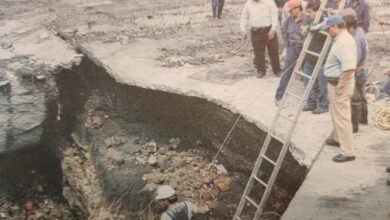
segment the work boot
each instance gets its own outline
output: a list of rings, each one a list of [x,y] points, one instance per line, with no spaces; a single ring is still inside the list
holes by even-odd
[[[325,140],[325,144],[331,146],[340,147],[340,143],[330,138],[328,138]]]
[[[307,104],[303,107],[303,111],[312,111],[316,108],[315,107]]]
[[[334,158],[333,156],[333,161],[335,162],[339,162],[339,163],[351,161],[355,160],[357,158],[354,156],[347,156],[340,154],[336,155]]]
[[[329,110],[326,108],[317,108],[313,110],[312,113],[315,114],[320,114],[327,113]]]

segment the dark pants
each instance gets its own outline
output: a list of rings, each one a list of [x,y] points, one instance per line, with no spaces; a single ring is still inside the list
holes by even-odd
[[[223,8],[225,0],[212,0],[211,3],[212,7],[213,17],[214,18],[216,17],[221,18]]]
[[[302,49],[302,47],[288,46],[287,48],[283,73],[280,80],[279,86],[276,92],[275,99],[277,100],[281,100],[284,94],[290,79],[295,66],[295,62],[296,62],[299,56]]]
[[[387,93],[385,94],[390,95],[390,76],[386,84],[385,85],[384,90],[383,88],[384,93]]]
[[[324,75],[324,66],[322,65],[319,70],[317,77],[311,90],[308,97],[306,104],[308,107],[313,108],[328,109],[329,101],[328,102],[327,82],[326,78]],[[305,74],[310,75],[312,75],[316,62],[305,61],[303,66],[303,70]],[[305,86],[308,84],[309,80],[306,78],[304,78],[304,82]]]
[[[276,33],[274,39],[270,40],[268,38],[268,32],[270,31],[270,27],[266,27],[264,28],[257,28],[259,29],[252,28],[251,32],[251,36],[252,44],[254,51],[254,64],[258,73],[266,74],[265,55],[265,50],[267,46],[267,48],[271,63],[272,69],[275,74],[280,74],[280,65],[278,49],[279,49],[278,41]]]
[[[358,127],[359,123],[367,124],[368,122],[368,112],[367,101],[364,95],[363,88],[363,87],[367,80],[366,78],[366,74],[364,73],[365,69],[360,69],[362,70],[357,70],[355,74],[355,88],[354,93],[351,99],[351,105],[353,130],[354,132],[358,132]]]

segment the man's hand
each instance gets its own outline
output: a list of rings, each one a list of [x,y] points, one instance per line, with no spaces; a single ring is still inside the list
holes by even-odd
[[[390,76],[390,68],[388,68],[384,70],[384,75]]]
[[[351,70],[347,71],[343,72],[343,73],[338,82],[337,87],[341,88],[345,86],[347,80],[351,77],[352,77],[352,76],[355,71],[354,70]]]
[[[271,30],[271,31],[268,32],[268,38],[269,40],[273,40],[275,38],[276,32]]]
[[[306,26],[302,26],[301,29],[301,33],[304,34],[309,30],[309,25],[304,25]]]

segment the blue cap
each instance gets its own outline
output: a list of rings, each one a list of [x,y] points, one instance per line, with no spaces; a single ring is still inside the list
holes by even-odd
[[[332,26],[334,25],[343,24],[344,22],[341,16],[339,15],[333,15],[329,17],[328,17],[325,22],[321,27],[321,30],[326,30]]]

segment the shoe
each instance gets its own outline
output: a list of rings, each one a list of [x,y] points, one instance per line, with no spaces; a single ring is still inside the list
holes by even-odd
[[[330,138],[327,138],[325,141],[325,143],[326,145],[340,147],[340,146],[339,142],[336,141]]]
[[[360,124],[367,125],[368,124],[368,120],[366,119],[362,119],[361,117]]]
[[[280,106],[281,100],[275,99],[275,104],[278,108]]]
[[[321,114],[329,112],[328,111],[328,109],[322,108],[317,108],[311,111],[313,112],[311,113],[316,114]]]
[[[334,158],[333,156],[333,161],[336,162],[346,162],[355,160],[357,158],[354,156],[345,156],[341,154],[336,155]]]
[[[386,168],[386,172],[390,173],[390,166],[387,166]]]
[[[312,111],[316,108],[309,105],[306,104],[303,108],[303,111]]]
[[[256,77],[260,79],[264,77],[265,75],[266,74],[262,72],[258,72],[256,76]]]

